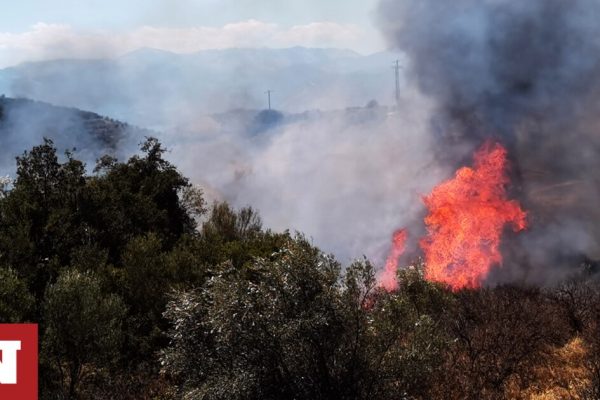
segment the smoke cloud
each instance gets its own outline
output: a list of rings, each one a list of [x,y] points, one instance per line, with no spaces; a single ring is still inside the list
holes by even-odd
[[[600,27],[597,22],[600,15],[600,2],[593,0],[552,0],[519,2],[507,0],[462,0],[447,2],[432,0],[382,0],[379,7],[380,25],[391,46],[406,53],[410,61],[409,76],[423,94],[434,102],[434,111],[430,119],[430,131],[439,137],[437,148],[438,159],[449,165],[460,165],[484,138],[494,137],[506,145],[512,158],[515,193],[530,211],[531,230],[520,238],[511,241],[506,251],[510,256],[492,280],[523,280],[536,283],[550,282],[569,273],[573,267],[587,259],[600,259],[600,213],[597,206],[600,200],[600,186],[596,172],[600,166],[600,135],[598,131],[600,111]]]
[[[253,136],[247,134],[247,123],[239,130],[227,129],[218,121],[203,119],[196,131],[205,131],[204,140],[198,140],[198,134],[191,135],[188,140],[182,140],[183,134],[169,144],[172,159],[211,195],[231,202],[238,207],[250,205],[258,209],[267,227],[279,230],[290,229],[304,232],[325,251],[333,252],[344,264],[364,254],[381,265],[390,245],[390,235],[399,225],[415,227],[413,232],[418,232],[423,208],[420,198],[451,172],[436,163],[427,117],[431,114],[430,103],[419,94],[407,92],[399,112],[386,107],[361,108],[343,111],[307,114],[286,119],[280,124]]]
[[[399,224],[412,226],[422,208],[419,198],[450,172],[436,167],[427,117],[431,114],[429,101],[409,87],[403,88],[404,96],[400,111],[370,101],[369,107],[343,108],[349,104],[364,104],[374,97],[384,101],[392,97],[389,82],[394,75],[390,67],[395,54],[387,53],[364,57],[348,51],[294,48],[285,50],[251,49],[198,54],[185,74],[170,66],[180,58],[168,53],[143,52],[121,62],[133,71],[151,71],[137,79],[127,68],[107,62],[79,62],[60,61],[22,66],[10,71],[6,86],[13,93],[99,111],[120,119],[155,128],[154,132],[170,151],[169,157],[193,182],[201,185],[209,200],[226,200],[238,207],[250,205],[258,209],[267,227],[277,230],[301,230],[326,252],[332,252],[345,263],[364,254],[379,263],[383,262],[389,246],[389,236]],[[20,119],[20,125],[26,128],[20,148],[16,145],[6,149],[18,154],[41,140],[40,124],[27,125],[27,119]],[[214,66],[211,60],[230,55],[236,61],[241,54],[252,74],[240,75],[236,63],[218,62],[228,67],[213,76],[207,69]],[[274,105],[289,110],[273,119],[255,107],[265,102],[264,87],[274,87]],[[253,85],[246,90],[251,96],[229,96],[201,86],[204,82],[222,86],[226,78],[228,85],[244,89],[246,80]],[[136,150],[135,144],[143,139],[139,134],[119,143],[119,153],[126,157]],[[244,107],[220,114],[212,114],[205,97],[222,109]],[[272,81],[252,82],[268,73]],[[293,110],[318,109],[310,112],[289,113]],[[262,58],[267,58],[272,69],[262,65]],[[70,147],[67,140],[59,143],[59,148]]]

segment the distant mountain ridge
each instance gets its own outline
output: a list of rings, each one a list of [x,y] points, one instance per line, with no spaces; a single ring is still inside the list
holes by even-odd
[[[141,49],[114,59],[84,60],[59,60],[30,63],[0,70],[0,92],[15,97],[26,97],[61,105],[94,110],[104,115],[157,129],[176,124],[182,120],[191,121],[196,115],[220,113],[233,109],[260,109],[266,106],[265,90],[273,90],[273,107],[288,112],[302,112],[308,109],[341,109],[351,106],[361,106],[374,99],[383,104],[390,104],[393,100],[393,77],[392,62],[401,56],[386,52],[364,56],[350,50],[294,47],[285,49],[243,49],[208,50],[190,54],[178,54],[152,49]]]
[[[265,58],[278,59],[285,59],[290,63],[304,62],[308,63],[315,62],[320,62],[328,60],[358,58],[365,57],[360,54],[352,50],[347,49],[329,48],[309,48],[298,46],[294,47],[278,49],[274,48],[239,48],[217,49],[204,50],[192,53],[176,53],[164,50],[146,47],[135,50],[118,58],[125,59],[129,58],[140,59],[151,57],[188,58],[203,58],[207,60],[215,60],[219,58],[227,58],[234,59],[237,57],[254,57],[258,54]]]

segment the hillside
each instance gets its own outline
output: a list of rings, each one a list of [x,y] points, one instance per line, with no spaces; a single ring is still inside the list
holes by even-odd
[[[22,98],[12,98],[0,96],[0,135],[3,144],[0,150],[2,173],[9,173],[14,167],[14,157],[22,153],[26,149],[41,142],[44,137],[52,139],[58,148],[62,150],[75,149],[78,157],[89,163],[93,163],[95,159],[104,154],[109,154],[119,157],[123,156],[126,148],[133,142],[139,142],[144,136],[148,136],[150,132],[98,114],[73,108],[60,107],[45,103]]]

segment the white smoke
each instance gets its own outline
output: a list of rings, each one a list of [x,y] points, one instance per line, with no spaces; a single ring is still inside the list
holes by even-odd
[[[406,93],[398,110],[381,107],[327,113],[276,128],[251,138],[233,134],[223,135],[208,134],[203,140],[181,142],[177,140],[172,142],[172,159],[190,176],[236,206],[250,205],[258,209],[268,227],[278,230],[290,229],[302,231],[324,250],[335,254],[344,262],[365,255],[379,262],[387,252],[391,235],[396,228],[414,224],[422,211],[421,197],[450,173],[438,165],[432,150],[434,137],[430,134],[429,121],[431,106],[423,97],[412,91]]]

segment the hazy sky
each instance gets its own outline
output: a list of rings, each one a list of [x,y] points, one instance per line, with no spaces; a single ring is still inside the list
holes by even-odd
[[[345,47],[364,53],[371,53],[384,49],[383,42],[373,23],[373,11],[378,0],[21,0],[4,3],[0,19],[0,68],[25,61],[66,57],[79,58],[117,56],[139,47],[150,47],[179,52],[191,52],[209,48],[240,47],[285,47],[298,45],[316,47]]]

